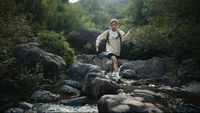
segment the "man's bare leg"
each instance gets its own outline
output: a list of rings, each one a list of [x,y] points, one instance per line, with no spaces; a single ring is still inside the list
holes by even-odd
[[[112,67],[113,71],[112,69],[113,72],[118,72],[118,62],[116,56],[112,56],[111,58],[112,62]]]

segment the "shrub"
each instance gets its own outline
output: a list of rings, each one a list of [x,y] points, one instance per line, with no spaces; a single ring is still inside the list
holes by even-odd
[[[66,42],[64,37],[62,33],[57,33],[50,31],[43,31],[38,34],[38,38],[37,38],[39,43],[41,47],[42,48],[47,51],[54,54],[61,56],[66,62],[68,68],[72,63],[73,63],[75,58],[74,57],[74,51],[70,48],[68,43]]]
[[[45,88],[46,84],[47,84],[47,80],[43,78],[43,76],[42,69],[40,65],[38,65],[34,68],[30,69],[24,68],[17,68],[15,61],[15,59],[11,59],[1,63],[0,64],[0,80],[1,94],[13,97],[14,98],[21,100],[22,99],[27,99],[29,100],[30,95],[36,90]]]
[[[33,92],[39,89],[44,89],[47,83],[46,82],[47,80],[43,78],[44,73],[42,73],[42,69],[43,70],[39,64],[37,64],[35,68],[30,69],[24,68],[19,71],[17,75],[14,79],[15,82],[17,87],[15,88],[18,90],[17,94],[21,97],[19,98],[26,99],[30,99],[30,95],[34,93]]]

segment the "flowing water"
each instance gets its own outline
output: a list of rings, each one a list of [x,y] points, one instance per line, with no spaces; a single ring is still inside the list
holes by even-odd
[[[97,104],[87,104],[83,106],[67,106],[60,104],[40,104],[36,105],[31,111],[30,109],[30,113],[32,112],[47,113],[61,112],[62,113],[64,112],[69,113],[69,112],[72,113],[70,112],[79,113],[98,113]]]
[[[200,96],[198,95],[194,95],[187,92],[184,92],[182,88],[178,87],[174,87],[162,85],[157,85],[151,84],[147,85],[136,86],[128,85],[124,85],[124,90],[125,88],[127,93],[128,92],[135,90],[133,89],[149,90],[157,93],[162,95],[160,100],[155,100],[154,104],[158,104],[166,107],[164,108],[161,107],[161,108],[164,112],[177,113],[191,113],[196,112],[194,113],[200,112]]]

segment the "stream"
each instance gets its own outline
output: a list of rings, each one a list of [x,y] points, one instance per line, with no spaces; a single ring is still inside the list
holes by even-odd
[[[161,95],[160,98],[154,100],[152,103],[162,110],[165,113],[188,113],[199,112],[200,110],[200,106],[199,99],[200,101],[200,96],[196,95],[193,95],[182,90],[184,89],[179,87],[174,87],[162,85],[156,85],[152,84],[146,85],[130,85],[134,82],[129,80],[125,82],[128,84],[122,84],[123,86],[124,92],[131,95],[133,90],[137,89],[138,90],[147,90],[152,91],[160,95]],[[43,113],[51,112],[55,111],[60,112],[79,112],[94,113],[98,113],[97,103],[98,102],[94,100],[93,102],[89,102],[89,103],[82,106],[67,106],[59,104],[39,104],[31,110],[34,111],[35,111]]]

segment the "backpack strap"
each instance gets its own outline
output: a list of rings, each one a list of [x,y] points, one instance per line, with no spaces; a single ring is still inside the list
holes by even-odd
[[[106,43],[111,43],[109,41],[109,37],[110,35],[109,30],[107,30]]]
[[[117,30],[118,36],[117,38],[120,38],[120,48],[122,45],[122,38],[119,30]]]

